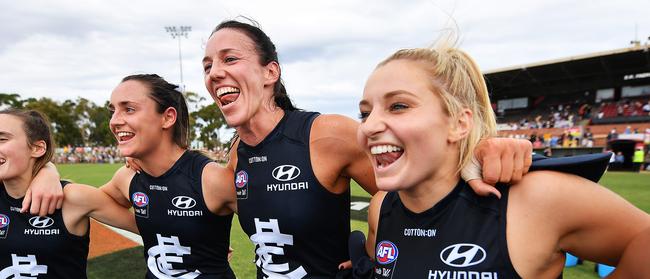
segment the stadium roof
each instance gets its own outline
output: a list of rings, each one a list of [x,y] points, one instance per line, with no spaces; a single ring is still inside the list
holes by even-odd
[[[486,71],[484,73],[492,98],[497,99],[530,96],[550,95],[588,91],[604,88],[613,88],[628,85],[650,84],[650,45],[646,44],[631,47],[582,55],[527,64]]]

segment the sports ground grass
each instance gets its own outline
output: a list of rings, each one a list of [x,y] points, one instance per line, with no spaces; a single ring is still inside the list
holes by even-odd
[[[88,272],[89,278],[143,279],[146,268],[144,260],[142,247],[137,247],[90,259],[88,266]],[[650,212],[650,173],[633,173],[611,172],[605,175],[601,183],[646,212]],[[232,226],[231,239],[231,245],[234,250],[234,254],[231,265],[238,278],[255,278],[253,246],[241,229],[235,215]],[[116,164],[76,164],[74,165],[58,165],[62,178],[95,186],[101,185],[110,179],[115,170],[121,166]],[[594,263],[586,262],[582,265],[565,269],[564,278],[599,278],[594,271]],[[352,188],[352,200],[368,201],[369,195],[355,184]],[[352,220],[351,225],[353,230],[367,231],[367,222]],[[107,241],[105,240],[91,240],[95,241]]]

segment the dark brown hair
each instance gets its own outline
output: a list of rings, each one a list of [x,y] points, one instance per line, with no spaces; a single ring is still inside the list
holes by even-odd
[[[148,96],[157,103],[157,113],[163,113],[167,108],[172,107],[177,111],[177,118],[173,128],[173,139],[175,143],[183,149],[187,149],[189,146],[189,134],[190,130],[189,125],[189,114],[185,98],[179,90],[177,85],[169,83],[161,77],[155,74],[136,74],[123,78],[122,82],[133,80],[141,82],[151,90]]]
[[[235,20],[227,20],[222,22],[212,31],[211,35],[222,29],[233,29],[243,33],[253,41],[261,66],[265,66],[272,62],[278,63],[278,67],[280,67],[276,47],[267,34],[263,32],[256,21],[246,18],[251,24]],[[274,84],[273,96],[276,106],[286,111],[294,111],[299,109],[295,107],[288,95],[285,87],[281,78],[281,69],[279,72],[279,80]]]

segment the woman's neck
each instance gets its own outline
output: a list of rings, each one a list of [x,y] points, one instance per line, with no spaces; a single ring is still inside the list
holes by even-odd
[[[405,207],[411,211],[417,213],[423,212],[433,207],[451,192],[457,184],[461,176],[457,175],[454,177],[450,177],[445,180],[428,181],[420,185],[410,189],[399,191],[400,198]]]
[[[237,127],[236,130],[241,140],[249,146],[255,146],[264,140],[279,123],[285,114],[284,110],[274,106],[273,108],[261,110],[245,124]]]
[[[431,208],[439,202],[453,190],[457,184],[460,178],[460,173],[456,170],[457,162],[445,162],[436,169],[430,177],[414,186],[404,190],[399,191],[400,198],[405,207],[411,211],[416,213],[420,213]]]
[[[32,177],[31,172],[26,172],[19,176],[5,180],[1,180],[9,196],[15,199],[23,198],[32,181]]]
[[[154,177],[158,177],[162,175],[170,169],[183,154],[187,150],[182,148],[174,143],[166,143],[168,144],[161,143],[161,145],[151,154],[142,158],[136,158],[141,162],[141,166],[143,170],[148,174]]]

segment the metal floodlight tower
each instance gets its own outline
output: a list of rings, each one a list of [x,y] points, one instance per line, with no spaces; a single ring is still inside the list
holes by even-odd
[[[183,79],[182,55],[181,48],[181,38],[183,37],[188,38],[188,35],[192,28],[191,26],[166,26],[165,29],[168,34],[170,34],[173,39],[178,39],[179,58],[180,74],[180,82],[181,89],[184,93],[185,89]]]

